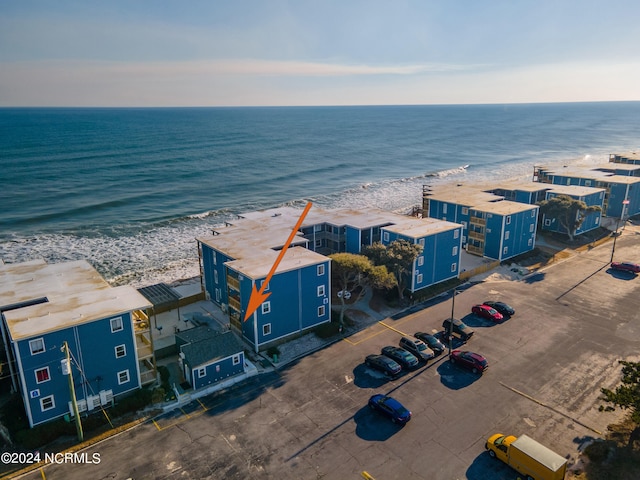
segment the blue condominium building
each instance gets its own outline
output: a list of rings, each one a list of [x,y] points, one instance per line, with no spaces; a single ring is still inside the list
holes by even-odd
[[[603,216],[618,218],[637,215],[640,211],[640,165],[629,163],[619,163],[611,162],[604,166],[587,168],[578,166],[556,167],[535,166],[534,171],[534,180],[543,183],[558,185],[591,187],[604,189]]]
[[[325,210],[315,207],[310,210],[275,273],[265,288],[265,292],[271,292],[267,300],[245,321],[244,317],[253,286],[259,290],[263,285],[276,258],[300,215],[300,210],[285,207],[270,210],[241,214],[237,220],[213,231],[214,235],[198,238],[203,280],[207,296],[228,313],[231,326],[258,351],[331,320],[331,262],[328,255],[341,252],[361,253],[363,248],[376,242],[388,244],[400,238],[423,246],[423,252],[414,263],[411,273],[410,290],[415,291],[441,281],[457,276],[459,272],[462,226],[451,222],[429,219],[420,219],[374,209],[361,211],[349,209]]]
[[[111,404],[119,397],[156,380],[155,365],[148,318],[143,310],[152,306],[137,290],[129,286],[111,287],[87,261],[79,261],[48,265],[43,260],[15,264],[0,264],[0,304],[2,336],[14,389],[21,394],[30,426],[34,426],[74,412],[69,381],[71,373],[79,412],[88,412]],[[68,352],[70,359],[70,369],[66,357]]]
[[[561,195],[567,196],[576,200],[582,201],[588,206],[598,206],[603,208],[606,191],[602,188],[588,187],[573,185],[562,185],[531,182],[500,182],[496,187],[488,192],[501,196],[506,199],[524,203],[533,204]],[[602,212],[589,212],[575,233],[579,235],[599,227],[601,223]],[[541,220],[542,229],[566,234],[566,230],[558,219],[545,214]]]
[[[539,206],[508,200],[502,196],[491,193],[487,187],[458,184],[454,186],[446,185],[435,187],[425,185],[423,192],[423,215],[459,223],[463,226],[462,246],[468,253],[502,261],[532,250],[535,246],[535,239]]]
[[[229,315],[230,325],[249,343],[258,351],[289,337],[330,321],[330,258],[305,248],[308,241],[298,234],[294,239],[268,284],[265,281],[301,212],[294,209],[279,209],[265,212],[254,212],[242,215],[237,221],[215,230],[211,236],[198,238],[204,285],[208,297]],[[271,294],[249,318],[245,320],[247,307],[253,288],[259,290],[264,286],[264,293]]]

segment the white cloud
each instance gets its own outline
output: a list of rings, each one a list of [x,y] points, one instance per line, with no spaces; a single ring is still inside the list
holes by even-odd
[[[618,100],[640,100],[637,86],[640,81],[640,63],[608,64],[569,63],[507,68],[437,64],[393,65],[352,65],[328,63],[252,60],[131,63],[62,61],[0,63],[0,106],[172,106],[295,105],[488,103],[550,102]]]

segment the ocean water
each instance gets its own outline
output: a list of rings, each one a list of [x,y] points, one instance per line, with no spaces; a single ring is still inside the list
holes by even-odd
[[[498,178],[531,178],[534,165],[593,164],[607,162],[609,154],[638,150],[640,141],[640,102],[449,106],[417,106],[104,109],[0,109],[0,257],[6,264],[44,257],[49,263],[87,258],[111,283],[139,286],[194,277],[199,274],[196,238],[242,212],[284,205],[303,206],[308,201],[325,208],[374,206],[402,213],[421,203],[422,185],[445,182],[483,182]]]

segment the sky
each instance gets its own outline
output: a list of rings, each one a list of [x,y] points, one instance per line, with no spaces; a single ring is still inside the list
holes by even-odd
[[[377,0],[102,0],[0,0],[0,106],[81,106],[85,107],[370,105],[519,103],[640,100],[640,3],[636,0]]]

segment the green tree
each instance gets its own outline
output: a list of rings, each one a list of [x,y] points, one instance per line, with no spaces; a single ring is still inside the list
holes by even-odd
[[[358,300],[364,296],[368,287],[379,288],[391,288],[396,285],[394,276],[387,271],[386,267],[382,266],[375,266],[367,256],[348,253],[338,253],[330,255],[331,261],[331,271],[334,283],[340,292],[339,297],[341,301],[340,318],[340,325],[343,324],[346,300],[352,298],[355,292],[359,289],[358,297],[353,300]]]
[[[622,383],[614,391],[605,388],[601,388],[602,398],[605,402],[612,404],[617,407],[630,411],[632,421],[636,423],[636,428],[632,433],[629,440],[629,446],[635,440],[640,439],[640,362],[618,361],[622,366]],[[608,405],[605,410],[611,411],[615,408]]]
[[[602,211],[601,207],[595,205],[587,206],[585,202],[570,197],[566,195],[559,195],[539,203],[541,213],[548,217],[557,219],[560,225],[566,230],[570,240],[573,241],[576,232],[590,213]]]
[[[363,254],[370,258],[374,264],[385,266],[388,271],[393,273],[395,277],[399,298],[403,300],[403,293],[406,285],[406,281],[413,269],[413,264],[424,249],[421,245],[411,243],[408,241],[401,239],[392,242],[387,246],[377,242],[363,250]]]

